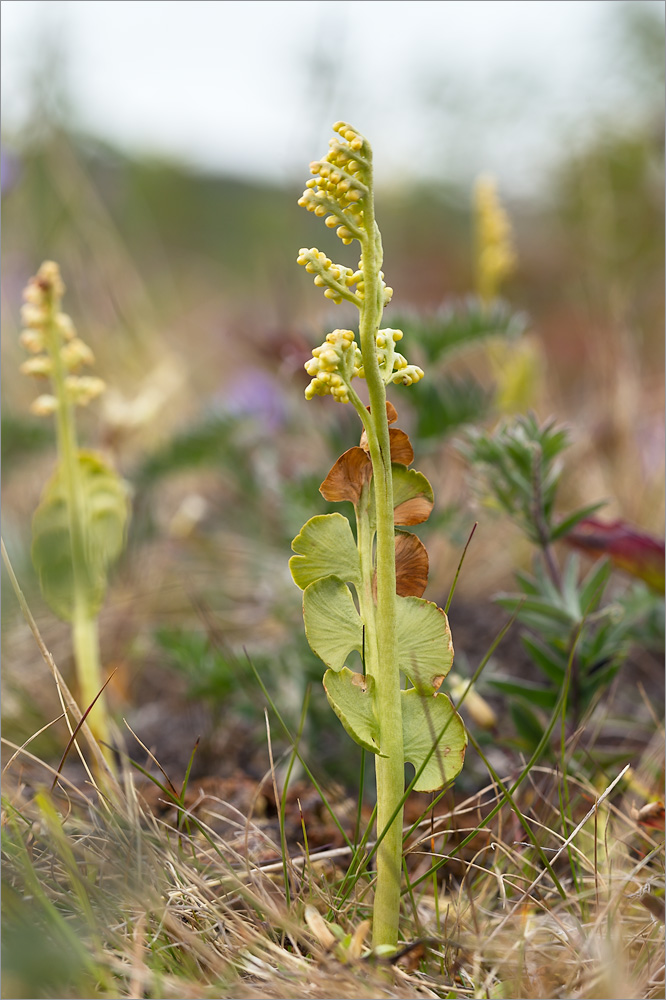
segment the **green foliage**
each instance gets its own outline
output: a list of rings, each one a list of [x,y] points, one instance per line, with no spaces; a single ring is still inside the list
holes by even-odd
[[[436,604],[414,596],[396,597],[396,627],[399,665],[421,696],[426,697],[433,696],[453,664],[453,648],[450,629],[446,615]]]
[[[580,578],[580,564],[577,555],[570,555],[566,561],[560,590],[556,587],[542,566],[538,565],[533,576],[517,574],[519,593],[498,596],[497,601],[503,607],[515,614],[531,633],[522,637],[524,644],[535,665],[550,683],[545,689],[534,684],[495,677],[489,681],[493,686],[507,694],[520,697],[532,704],[548,709],[554,708],[559,689],[564,682],[570,657],[574,656],[571,696],[577,712],[583,711],[598,692],[606,687],[627,655],[633,622],[630,615],[616,602],[603,600],[611,573],[611,566],[605,559],[595,563],[584,577]]]
[[[428,377],[409,400],[416,414],[416,434],[424,442],[440,440],[465,424],[480,421],[492,411],[494,388],[484,386],[474,374],[453,375],[446,370],[445,365],[458,355],[497,339],[516,340],[526,331],[528,323],[525,314],[513,312],[507,304],[498,298],[487,304],[471,296],[462,302],[446,305],[432,316],[419,316],[411,313],[393,320],[408,336],[416,341],[429,364]]]
[[[246,675],[250,672],[245,660],[239,660],[230,652],[226,653],[213,643],[206,632],[180,628],[162,628],[155,631],[155,639],[166,655],[168,665],[182,673],[187,678],[190,697],[203,697],[218,705],[222,705],[238,690],[240,675]]]
[[[522,752],[531,756],[539,745],[543,737],[544,728],[543,722],[532,708],[529,701],[518,698],[510,701],[510,713],[518,738],[518,745]]]
[[[52,441],[52,434],[41,420],[23,418],[13,415],[7,414],[2,416],[1,432],[2,452],[2,466],[5,474],[28,455],[45,449]]]
[[[2,892],[3,939],[2,960],[3,992],[4,996],[42,998],[83,995],[71,991],[86,982],[91,991],[97,986],[91,974],[83,943],[85,930],[83,923],[77,928],[42,898],[26,897],[3,879]],[[5,838],[5,847],[10,846]]]
[[[375,708],[375,679],[344,667],[338,672],[327,670],[324,675],[323,683],[329,703],[347,732],[356,743],[373,753],[380,754],[379,733],[379,724]]]
[[[379,714],[376,702],[376,682],[373,676],[352,672],[344,663],[354,649],[365,657],[365,632],[372,609],[363,602],[364,583],[376,569],[374,563],[365,566],[363,548],[357,546],[348,520],[338,513],[312,517],[291,544],[296,554],[290,560],[291,575],[303,592],[303,609],[306,637],[313,652],[329,667],[323,679],[328,701],[350,736],[364,748],[379,754]],[[396,649],[400,669],[413,687],[414,697],[402,702],[411,720],[403,735],[409,737],[410,757],[405,751],[405,759],[420,767],[425,758],[424,742],[432,749],[439,725],[446,724],[456,745],[466,746],[464,728],[446,695],[436,693],[453,662],[453,648],[447,616],[438,606],[417,596],[395,596]],[[325,494],[353,499],[358,517],[374,535],[376,528],[375,500],[372,479],[369,488],[361,484],[367,459],[360,448],[345,453],[332,469],[323,487]],[[392,463],[394,523],[419,523],[427,518],[433,503],[433,490],[425,476],[398,463]],[[445,767],[436,765],[437,755],[427,764],[416,788],[432,790],[456,775],[462,766],[462,756],[454,753]],[[428,568],[406,574],[412,584]],[[396,531],[396,536],[412,538],[409,532]],[[354,585],[356,603],[347,583]],[[424,703],[419,710],[413,698]],[[355,483],[354,472],[361,478]]]
[[[334,576],[327,576],[308,585],[303,593],[303,610],[306,635],[311,648],[332,670],[339,671],[344,665],[347,657],[353,649],[363,654],[363,626],[349,589],[342,580]]]
[[[404,759],[413,765],[418,775],[414,787],[418,791],[435,791],[454,779],[462,768],[467,740],[464,728],[448,697],[442,693],[426,698],[415,688],[401,691]],[[365,749],[381,756],[379,726],[375,709],[376,689],[374,678],[356,673],[345,667],[339,673],[329,670],[324,674],[324,684],[329,702],[350,736]]]
[[[556,523],[555,518],[555,501],[562,471],[560,456],[569,444],[568,432],[552,419],[540,425],[535,415],[530,413],[510,421],[503,421],[493,433],[479,428],[470,428],[458,447],[481,479],[483,489],[488,492],[501,509],[513,519],[532,542],[540,546],[546,545],[562,536],[580,521],[602,506],[603,502],[584,506]]]
[[[238,419],[227,416],[204,418],[174,436],[162,447],[149,456],[136,471],[136,480],[139,487],[145,488],[155,484],[165,477],[186,469],[209,465],[216,466],[220,464],[227,466],[232,465],[242,490],[250,491],[254,485],[247,457],[248,449],[239,447],[234,434],[239,424]]]
[[[361,573],[358,553],[348,519],[337,513],[315,516],[306,523],[292,543],[292,548],[296,554],[290,558],[290,569],[295,582],[301,589],[305,589],[308,585],[329,576],[336,576],[342,580],[360,585]]]
[[[523,334],[527,327],[527,317],[521,313],[515,313],[504,301],[497,299],[487,305],[476,297],[470,297],[463,302],[447,305],[430,317],[421,317],[414,315],[400,316],[393,321],[409,336],[418,342],[430,362],[449,360],[460,351],[466,351],[495,337],[516,338]]]
[[[645,647],[659,654],[663,651],[665,643],[664,603],[660,595],[642,582],[637,581],[618,600],[619,607],[623,608],[629,622],[628,631],[628,637],[633,641],[641,642]]]
[[[81,503],[79,512],[82,519],[80,526],[84,548],[81,571],[84,576],[79,596],[84,598],[88,617],[94,617],[99,610],[106,590],[108,571],[123,549],[129,512],[127,488],[115,471],[97,454],[81,450],[76,457],[79,478]],[[70,489],[63,466],[58,466],[52,478],[46,485],[33,519],[32,559],[38,574],[44,596],[54,612],[69,622],[74,616],[77,590],[70,532]]]
[[[569,443],[567,431],[551,420],[540,426],[533,413],[501,424],[494,433],[472,427],[460,447],[477,473],[478,480],[497,507],[511,517],[539,552],[533,574],[516,572],[517,592],[497,595],[496,601],[526,627],[521,639],[531,660],[544,679],[543,684],[497,675],[487,679],[494,688],[513,699],[512,716],[520,736],[530,751],[536,744],[539,724],[533,709],[552,710],[565,683],[570,675],[568,710],[576,720],[611,682],[629,652],[632,640],[659,636],[658,618],[663,622],[663,612],[656,612],[654,598],[643,584],[635,585],[620,599],[607,596],[613,565],[607,558],[596,561],[584,575],[577,554],[568,555],[560,569],[550,545],[563,538],[603,504],[591,504],[560,517],[556,512],[557,495],[563,466],[562,455]]]
[[[412,688],[401,692],[402,708],[404,756],[414,767],[418,775],[414,787],[418,791],[435,791],[453,780],[460,772],[463,766],[467,739],[465,730],[448,697],[439,693],[429,698],[422,697],[416,689]]]
[[[491,389],[486,388],[472,375],[456,376],[444,373],[435,379],[425,380],[419,392],[418,401],[414,406],[416,417],[416,435],[425,441],[434,440],[439,441],[462,425],[475,422],[489,413],[492,405],[493,393]]]

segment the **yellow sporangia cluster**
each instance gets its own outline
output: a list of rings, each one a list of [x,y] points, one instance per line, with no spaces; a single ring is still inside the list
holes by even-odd
[[[332,227],[345,245],[356,239],[361,243],[362,250],[357,270],[336,263],[315,247],[301,249],[296,261],[314,276],[314,284],[324,289],[324,296],[339,305],[343,300],[353,302],[362,314],[365,307],[365,286],[364,253],[371,264],[375,253],[377,232],[372,207],[372,179],[371,150],[366,140],[346,122],[338,122],[332,127],[336,135],[329,143],[329,154],[323,159],[310,164],[312,176],[298,204],[320,217],[325,217],[326,226]],[[322,345],[315,348],[304,367],[312,379],[305,392],[307,400],[316,395],[330,395],[338,402],[349,402],[352,378],[365,376],[363,356],[351,330],[333,330]],[[384,383],[412,384],[423,378],[424,372],[395,351],[395,344],[404,336],[400,330],[384,329],[376,334],[377,361]],[[394,291],[385,284],[383,271],[378,270],[368,280],[373,289],[372,298],[383,296],[383,307],[391,300]]]
[[[424,371],[417,366],[409,364],[406,358],[401,354],[395,351],[395,344],[404,337],[403,331],[386,328],[378,331],[376,339],[378,364],[385,384],[392,383],[407,385],[414,384],[424,377]],[[358,372],[361,377],[366,376],[362,367]]]
[[[349,403],[349,391],[351,380],[355,377],[365,377],[362,354],[355,340],[354,333],[349,330],[335,330],[327,335],[325,342],[312,351],[313,357],[303,366],[312,379],[305,391],[306,398],[310,399],[317,395],[330,395],[338,402]],[[395,350],[395,344],[404,336],[400,330],[384,329],[377,333],[377,361],[385,383],[393,382],[409,385],[419,381],[425,375],[418,366],[408,364],[407,360]]]
[[[314,247],[309,249],[305,248],[300,249],[297,263],[305,267],[307,272],[314,275],[314,284],[318,287],[324,287],[324,295],[338,305],[345,299],[353,302],[358,306],[363,302],[365,293],[362,255],[356,272],[343,265],[333,263],[324,253]],[[380,271],[379,276],[383,286],[384,306],[389,303],[393,294],[393,289],[384,283],[384,273]]]
[[[336,233],[346,246],[356,239],[362,242],[366,236],[373,236],[366,229],[364,207],[371,194],[372,173],[370,148],[366,140],[346,122],[339,121],[332,128],[337,134],[329,143],[330,150],[325,158],[311,163],[309,168],[314,176],[308,181],[298,204],[319,217],[323,217],[328,228],[336,228]],[[356,271],[333,262],[315,248],[299,250],[298,262],[314,275],[315,285],[325,288],[324,295],[338,304],[344,299],[360,304],[364,297],[363,266],[362,255]],[[379,272],[384,290],[384,305],[390,301],[394,291],[384,283],[384,274]]]
[[[21,344],[32,356],[19,367],[23,374],[49,379],[54,383],[61,382],[66,398],[74,405],[84,406],[103,392],[106,387],[103,379],[77,374],[81,367],[94,364],[94,356],[88,345],[77,335],[70,317],[60,311],[60,304],[65,290],[57,263],[46,261],[41,266],[37,274],[31,278],[23,293],[24,303],[21,312],[22,331],[20,337]],[[46,393],[37,397],[30,406],[35,415],[50,415],[58,409],[57,395]]]
[[[327,216],[324,223],[331,228],[337,227],[336,232],[344,244],[349,245],[354,238],[360,239],[364,230],[364,200],[368,197],[371,169],[370,152],[365,139],[345,122],[336,122],[332,129],[339,135],[329,141],[330,150],[325,159],[311,162],[310,169],[314,177],[307,182],[305,190],[298,204],[320,217]]]
[[[486,175],[479,178],[476,184],[474,196],[477,237],[477,291],[483,302],[488,303],[498,296],[503,280],[515,269],[516,258],[511,239],[511,226],[507,215],[499,200],[496,183],[492,177]]]
[[[351,330],[337,329],[327,335],[325,342],[312,350],[313,357],[303,366],[312,379],[305,391],[306,400],[316,395],[332,395],[336,401],[345,403],[349,401],[348,387],[351,379],[359,374],[359,367],[362,363],[361,353],[355,342],[354,334]]]

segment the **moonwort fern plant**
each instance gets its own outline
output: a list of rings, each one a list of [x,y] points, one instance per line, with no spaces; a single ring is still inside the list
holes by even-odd
[[[310,165],[312,175],[298,204],[325,220],[346,246],[358,240],[361,254],[357,270],[335,263],[315,248],[301,250],[298,259],[333,303],[352,302],[359,310],[358,343],[353,330],[334,329],[304,366],[312,379],[305,392],[306,398],[329,394],[340,403],[352,403],[363,425],[360,445],[347,450],[334,465],[319,489],[328,502],[350,501],[354,509],[356,532],[340,512],[311,517],[292,543],[291,573],[302,591],[305,629],[310,646],[327,666],[323,681],[329,703],[352,739],[375,755],[376,770],[378,851],[373,918],[373,943],[376,948],[395,949],[398,939],[401,884],[403,802],[405,798],[405,761],[415,766],[414,788],[433,791],[452,781],[462,768],[467,739],[462,721],[440,687],[453,661],[453,646],[445,611],[422,598],[427,583],[428,555],[419,537],[403,528],[426,521],[433,506],[433,491],[425,476],[410,468],[414,455],[408,436],[394,425],[398,414],[386,397],[387,385],[412,385],[425,374],[395,350],[403,334],[395,329],[380,329],[383,311],[393,293],[384,281],[382,243],[374,212],[372,153],[368,141],[347,123],[337,122],[328,155]],[[352,385],[354,377],[366,378],[369,401],[367,408]],[[345,663],[355,650],[360,654],[363,672],[353,671]]]
[[[113,759],[109,744],[109,720],[104,698],[97,617],[106,590],[108,570],[124,547],[129,508],[128,492],[124,482],[101,454],[79,448],[75,414],[76,408],[90,403],[104,391],[106,385],[99,377],[80,374],[82,367],[94,364],[92,349],[76,334],[71,318],[60,310],[65,289],[56,263],[47,260],[24,289],[21,343],[31,356],[21,366],[22,373],[50,382],[50,391],[39,395],[31,405],[32,412],[43,417],[55,416],[58,462],[53,476],[46,485],[33,519],[32,557],[46,601],[59,617],[70,622],[81,707],[87,713],[87,722],[98,741],[108,765],[113,769]]]

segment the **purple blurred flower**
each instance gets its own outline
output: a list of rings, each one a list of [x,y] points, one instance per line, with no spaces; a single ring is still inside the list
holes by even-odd
[[[248,368],[239,374],[221,398],[221,409],[233,416],[253,418],[271,432],[279,430],[286,420],[287,412],[286,402],[279,383],[262,370],[257,368]]]
[[[4,148],[0,148],[0,190],[2,195],[6,195],[15,184],[19,176],[20,170],[20,164],[17,157]]]

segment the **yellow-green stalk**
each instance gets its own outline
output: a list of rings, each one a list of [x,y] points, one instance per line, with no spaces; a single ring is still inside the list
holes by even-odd
[[[505,280],[516,270],[517,258],[514,248],[510,219],[500,200],[495,181],[490,175],[484,175],[477,180],[474,193],[474,203],[476,250],[476,290],[484,308],[489,310],[500,294]],[[501,413],[526,412],[543,396],[543,356],[538,342],[527,333],[517,341],[508,343],[498,338],[488,344],[487,352],[496,384],[495,407]]]
[[[104,695],[98,633],[97,612],[106,584],[106,568],[122,547],[127,516],[127,495],[122,483],[101,457],[79,450],[74,408],[86,405],[104,391],[106,385],[100,378],[78,374],[81,368],[94,362],[92,351],[76,333],[70,317],[60,310],[65,289],[56,263],[46,261],[24,289],[21,343],[32,356],[21,365],[22,373],[49,380],[51,391],[37,397],[30,408],[35,414],[55,417],[58,459],[55,475],[46,487],[33,524],[33,555],[45,597],[57,614],[71,622],[73,649],[82,711],[93,705],[86,719],[110,766],[114,762],[109,745],[109,718]]]
[[[499,199],[495,180],[490,175],[483,175],[477,180],[474,193],[476,233],[476,287],[477,293],[484,304],[488,305],[496,298],[503,282],[515,269],[516,259],[511,237],[511,226],[507,215]]]

